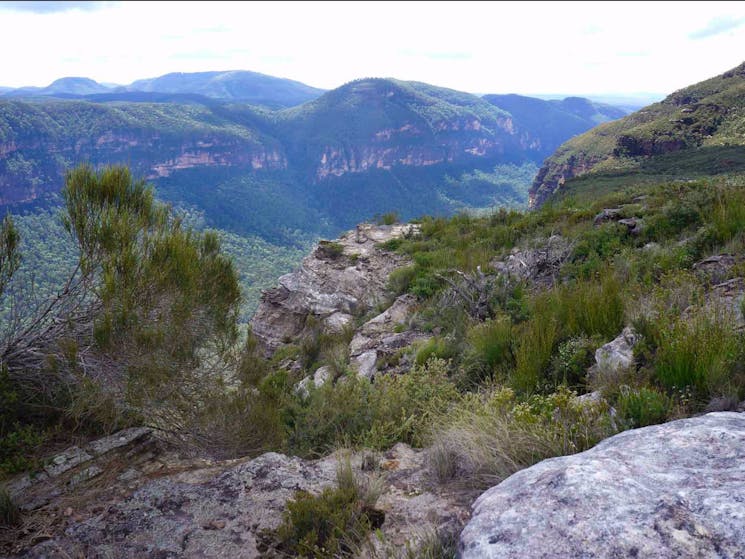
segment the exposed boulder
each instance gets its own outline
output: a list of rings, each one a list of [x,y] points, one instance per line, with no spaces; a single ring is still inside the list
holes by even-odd
[[[644,223],[642,219],[634,217],[624,219],[620,219],[617,223],[626,227],[628,233],[634,236],[640,235],[644,227]]]
[[[612,381],[631,368],[635,363],[633,350],[640,337],[632,327],[625,327],[620,335],[613,340],[597,349],[595,353],[595,365],[591,373],[601,380]]]
[[[711,283],[718,284],[726,280],[733,267],[738,263],[738,259],[734,255],[725,253],[708,257],[694,264],[692,267],[697,276],[707,280]]]
[[[473,505],[473,517],[460,535],[459,550],[461,559],[529,557],[533,559],[563,557],[603,558],[650,557],[661,558],[704,557],[741,558],[745,540],[745,414],[722,412],[624,432],[603,441],[592,449],[572,456],[549,459],[513,475],[480,496]]]
[[[745,317],[743,314],[743,301],[745,297],[745,278],[737,277],[718,284],[711,287],[705,294],[702,307],[694,306],[690,306],[683,311],[683,317],[689,317],[702,310],[710,315],[714,317],[732,321],[732,326],[739,331],[745,328]]]
[[[322,366],[316,370],[312,377],[310,376],[306,377],[299,382],[296,387],[296,392],[306,398],[309,394],[309,388],[312,383],[315,388],[319,388],[324,385],[328,381],[334,378],[330,366]]]
[[[253,331],[267,353],[271,354],[289,340],[301,336],[310,328],[308,318],[312,317],[321,323],[323,329],[328,332],[338,332],[351,323],[354,317],[362,315],[384,299],[386,283],[391,272],[406,262],[405,256],[378,248],[378,244],[416,231],[416,225],[382,225],[360,224],[355,231],[350,231],[334,242],[321,242],[311,255],[307,256],[298,270],[280,277],[278,286],[264,292],[259,306],[251,322]]]
[[[599,213],[595,216],[593,221],[594,225],[599,225],[611,221],[617,221],[621,219],[623,214],[622,208],[605,208]]]

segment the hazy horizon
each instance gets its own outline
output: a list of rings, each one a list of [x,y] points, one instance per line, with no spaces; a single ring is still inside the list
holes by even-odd
[[[0,85],[7,87],[45,87],[58,78],[73,76],[122,85],[170,73],[241,69],[294,80],[323,89],[333,89],[354,79],[376,76],[418,81],[473,93],[514,93],[541,97],[567,95],[659,98],[675,90],[721,73],[743,62],[739,47],[745,40],[745,4],[728,2],[599,2],[437,2],[426,4],[415,2],[186,2],[0,2],[0,48],[15,55],[6,58]]]

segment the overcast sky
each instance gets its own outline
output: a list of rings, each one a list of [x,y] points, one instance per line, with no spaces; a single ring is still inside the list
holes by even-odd
[[[639,92],[667,93],[726,71],[745,60],[745,2],[327,2],[0,2],[0,50],[3,54],[0,86],[44,86],[62,76],[86,76],[98,81],[122,84],[171,72],[244,69],[297,80],[328,90],[358,77],[389,77],[421,81],[475,93],[518,93],[629,94]]]

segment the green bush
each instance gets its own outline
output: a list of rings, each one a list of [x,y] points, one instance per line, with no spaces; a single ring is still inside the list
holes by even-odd
[[[394,270],[390,275],[388,281],[387,290],[395,296],[400,295],[408,291],[412,283],[416,276],[417,271],[415,266],[405,266]]]
[[[452,345],[446,340],[440,337],[435,336],[422,345],[417,352],[415,360],[417,366],[423,366],[428,361],[433,358],[447,360],[454,356],[455,350]]]
[[[323,240],[318,243],[318,250],[321,254],[327,258],[332,259],[336,259],[340,258],[343,254],[344,250],[344,246],[342,244],[332,241]]]
[[[548,298],[542,298],[535,309],[532,318],[521,326],[515,348],[515,368],[507,382],[516,390],[522,393],[532,393],[541,387],[545,379],[554,349],[560,338],[561,332],[561,323],[552,308],[552,301]]]
[[[277,530],[277,537],[280,543],[280,550],[295,557],[322,559],[333,557],[353,557],[368,533],[382,525],[384,514],[374,508],[380,494],[380,487],[373,483],[364,483],[356,478],[348,461],[340,465],[337,474],[337,482],[336,487],[324,489],[318,496],[305,492],[297,492],[294,499],[288,502],[282,525]]]
[[[37,464],[35,455],[39,445],[46,439],[44,430],[32,422],[33,417],[27,417],[29,411],[24,409],[16,384],[11,381],[5,368],[0,366],[0,478],[15,473],[31,469]]]
[[[424,445],[432,415],[440,412],[459,396],[456,387],[447,377],[447,362],[433,358],[422,366],[414,367],[407,375],[378,377],[375,383],[351,373],[335,383],[328,382],[319,388],[311,387],[307,398],[294,397],[282,412],[288,431],[288,446],[291,453],[307,456],[323,454],[340,445],[352,445],[380,449],[387,448],[400,441],[417,446]]]
[[[615,408],[617,412],[629,428],[637,428],[662,423],[667,420],[672,408],[672,401],[667,395],[654,389],[645,387],[633,388],[624,386],[616,399]]]
[[[572,387],[582,387],[585,383],[586,370],[593,364],[595,351],[599,345],[598,340],[593,340],[585,336],[580,336],[571,338],[560,344],[552,360],[552,372],[555,386],[561,384]]]
[[[392,225],[399,222],[400,219],[397,211],[391,211],[383,214],[376,219],[377,224],[382,225]]]
[[[512,320],[507,316],[503,316],[476,325],[469,329],[466,336],[468,345],[462,369],[464,376],[463,380],[468,387],[479,384],[485,380],[504,377],[514,368]]]

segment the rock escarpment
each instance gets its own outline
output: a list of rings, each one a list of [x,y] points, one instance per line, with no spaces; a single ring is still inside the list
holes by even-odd
[[[621,433],[602,442],[592,449],[576,455],[550,459],[515,474],[480,496],[473,505],[473,517],[461,534],[459,548],[462,559],[521,557],[541,558],[570,557],[598,558],[637,557],[673,558],[688,557],[737,558],[745,548],[745,436],[745,414],[722,412]]]

